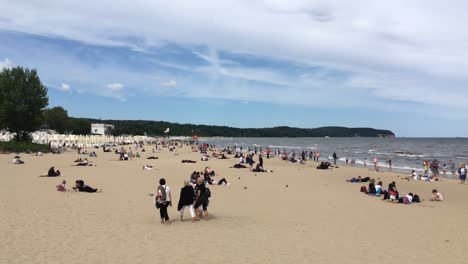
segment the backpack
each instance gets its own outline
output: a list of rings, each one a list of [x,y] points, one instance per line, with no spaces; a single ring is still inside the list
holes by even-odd
[[[166,190],[165,186],[163,189],[162,186],[159,186],[158,188],[158,192],[160,191],[161,193],[160,200],[162,203],[166,202]]]
[[[211,196],[211,192],[209,188],[206,188],[206,190],[205,194],[207,198],[210,198]]]
[[[366,186],[361,186],[360,192],[367,193],[367,189]]]

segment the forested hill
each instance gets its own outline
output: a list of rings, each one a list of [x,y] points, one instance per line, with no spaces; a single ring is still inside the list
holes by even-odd
[[[164,135],[164,131],[169,127],[170,131],[167,135],[176,136],[190,136],[197,134],[202,137],[212,137],[216,136],[223,137],[323,137],[327,136],[332,137],[394,137],[394,132],[387,130],[382,130],[370,128],[323,127],[309,129],[301,128],[296,128],[284,126],[268,128],[236,128],[224,126],[197,125],[191,124],[181,124],[159,121],[123,120],[102,120],[88,119],[93,123],[100,123],[111,124],[115,126],[114,135],[130,134],[131,135],[148,135],[157,136]]]

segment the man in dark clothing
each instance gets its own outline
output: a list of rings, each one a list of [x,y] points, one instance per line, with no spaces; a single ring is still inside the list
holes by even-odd
[[[333,154],[334,165],[336,165],[337,157],[337,155],[335,151]]]

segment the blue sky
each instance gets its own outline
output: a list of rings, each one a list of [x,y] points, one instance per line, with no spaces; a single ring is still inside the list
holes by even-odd
[[[64,106],[71,116],[113,119],[138,119],[245,127],[267,127],[283,125],[302,127],[313,127],[333,125],[390,129],[400,136],[468,136],[468,105],[466,69],[468,65],[468,32],[459,30],[460,26],[468,23],[464,10],[468,10],[468,4],[455,0],[449,4],[436,1],[394,1],[386,3],[373,1],[281,1],[277,0],[199,1],[93,1],[83,0],[76,4],[59,1],[0,1],[0,68],[18,66],[36,68],[49,90],[50,106]]]

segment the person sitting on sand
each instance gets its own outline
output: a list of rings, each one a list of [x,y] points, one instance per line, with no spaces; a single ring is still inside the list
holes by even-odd
[[[414,180],[418,180],[420,179],[418,175],[415,170],[412,170],[412,173],[403,179],[405,179],[409,181],[412,179]]]
[[[184,186],[185,187],[181,188],[179,201],[178,206],[178,210],[180,214],[180,218],[182,222],[183,221],[184,209],[188,208],[189,211],[193,222],[195,221],[195,211],[194,209],[195,193],[193,188],[187,180],[184,182]]]
[[[433,197],[429,200],[434,201],[443,201],[443,197],[442,194],[435,189],[432,190]]]
[[[95,153],[94,151],[90,153],[89,156],[90,157],[97,157],[96,151]]]
[[[203,161],[208,161],[208,156],[207,155],[203,155],[201,159]]]
[[[75,181],[75,187],[72,188],[76,191],[83,192],[93,193],[98,192],[102,192],[102,189],[96,189],[84,184],[84,181],[80,180],[76,180],[78,181]]]
[[[57,185],[56,187],[57,191],[63,192],[68,191],[66,187],[66,181],[64,180],[63,179],[62,183]]]
[[[373,179],[372,178],[368,186],[368,193],[366,194],[375,195],[376,193],[375,180]]]
[[[203,179],[199,178],[197,181],[197,184],[195,188],[196,192],[196,194],[195,205],[194,205],[196,212],[199,217],[208,217],[208,213],[207,209],[209,202],[208,192]]]
[[[382,185],[383,185],[382,181],[380,181],[375,185],[376,195],[380,195],[382,192]]]
[[[330,169],[328,168],[332,166],[330,162],[322,161],[320,165],[315,168],[320,169]]]
[[[12,162],[14,164],[24,164],[24,161],[21,160],[20,156],[15,156]]]
[[[52,166],[49,170],[47,174],[48,177],[56,177],[61,176],[61,174],[59,170],[55,171],[55,168]]]
[[[269,172],[263,168],[260,164],[255,165],[257,166],[251,171],[256,172]]]

